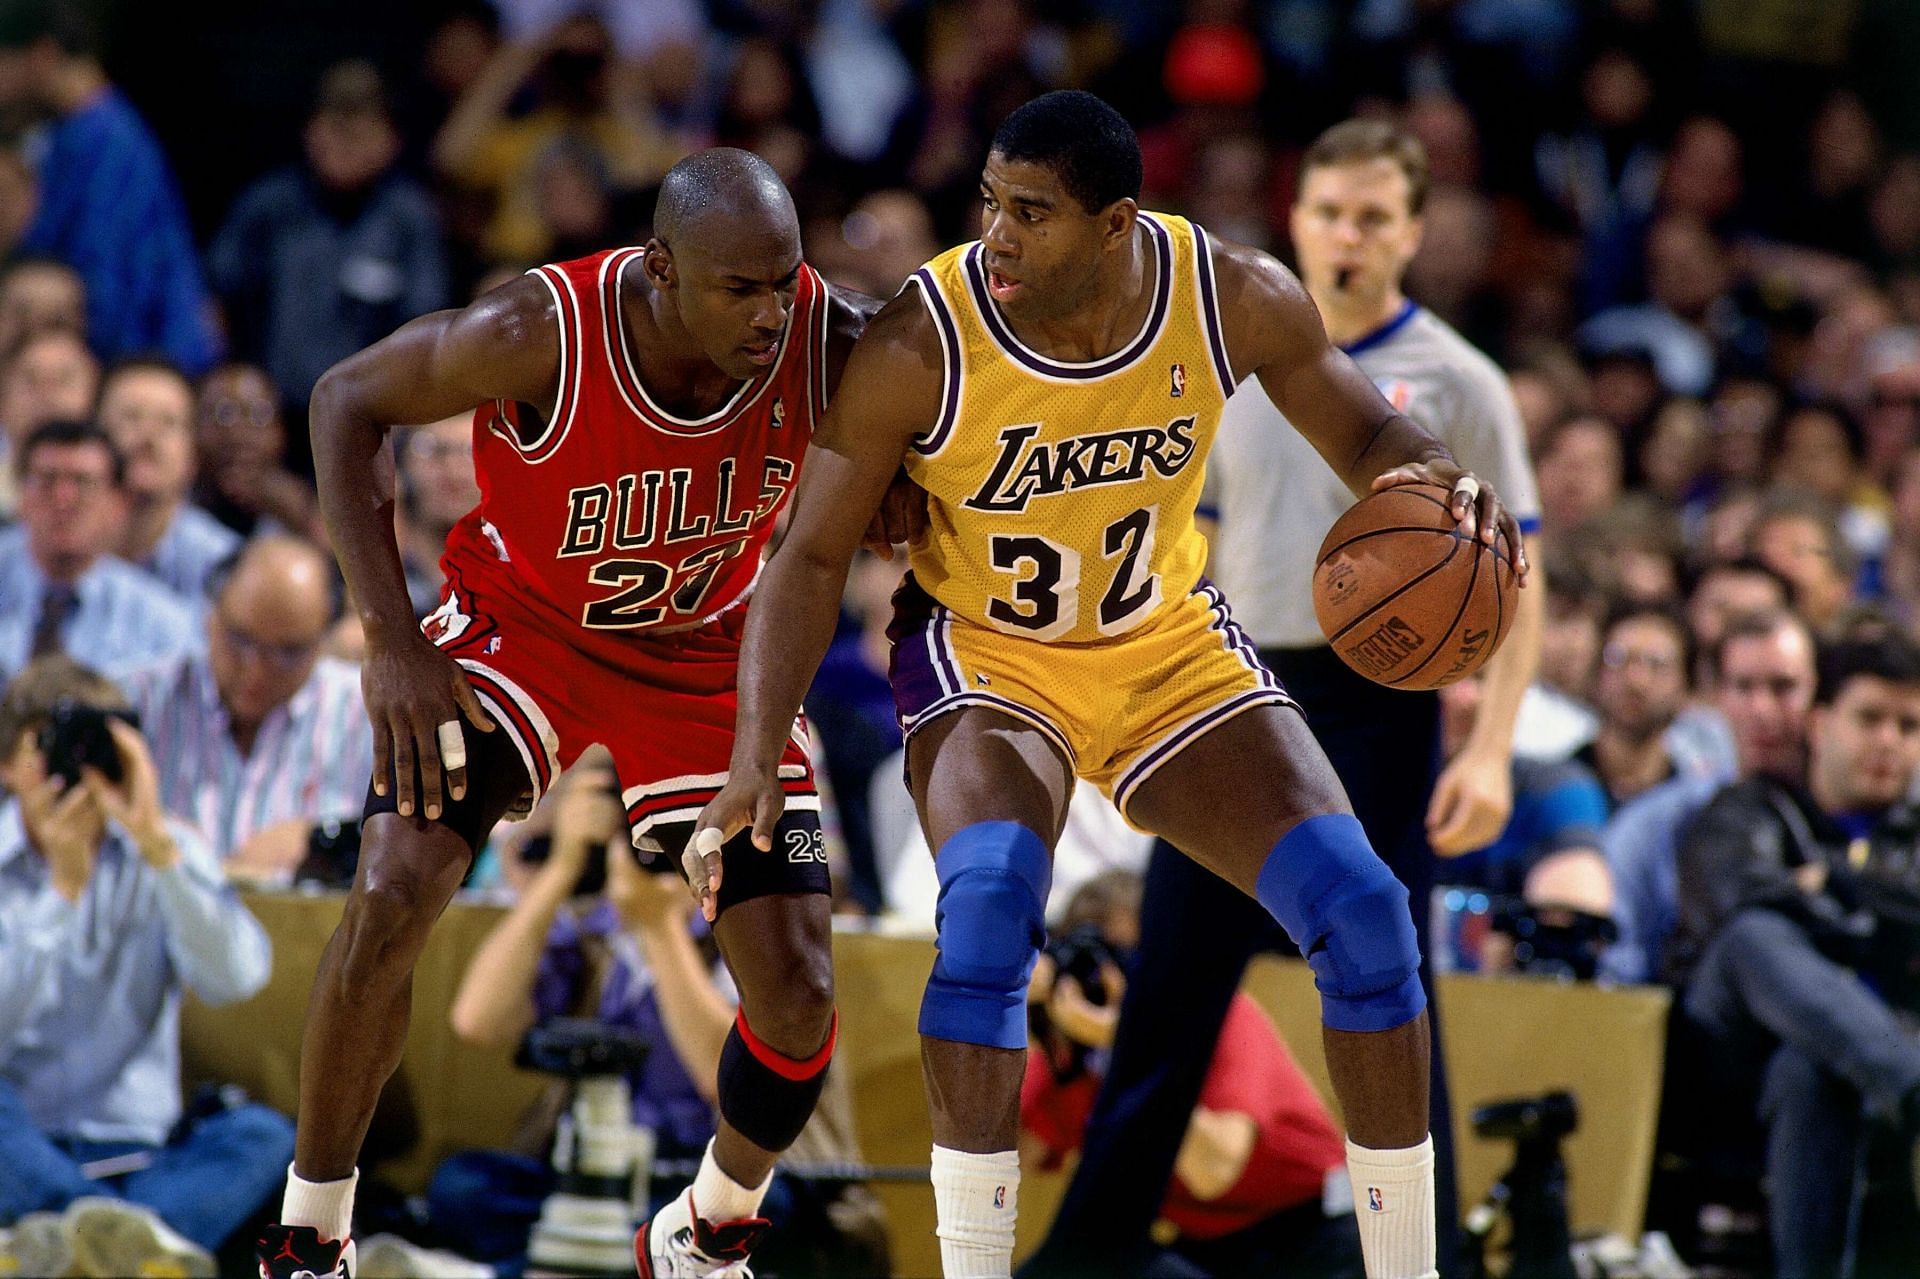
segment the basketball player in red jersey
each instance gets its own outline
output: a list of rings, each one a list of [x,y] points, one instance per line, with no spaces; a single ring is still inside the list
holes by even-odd
[[[555,775],[595,741],[610,748],[635,840],[679,849],[696,815],[726,781],[736,709],[736,663],[746,604],[771,529],[851,344],[875,303],[832,292],[803,261],[791,198],[768,165],[746,152],[718,148],[683,160],[664,178],[650,242],[536,270],[464,308],[423,317],[331,370],[316,387],[310,413],[323,512],[368,640],[362,683],[377,742],[358,878],[315,978],[303,1045],[297,1148],[281,1219],[259,1242],[262,1279],[351,1277],[354,1168],[378,1095],[403,1053],[414,961],[493,823],[536,803]],[[755,851],[745,835],[729,847],[715,935],[740,992],[740,1012],[718,1067],[719,1127],[692,1187],[639,1232],[637,1266],[646,1279],[749,1275],[745,1260],[767,1224],[756,1214],[777,1154],[797,1136],[817,1101],[834,1042],[828,880],[810,768],[798,726],[778,766],[787,805],[776,856]],[[434,421],[475,406],[473,440],[482,501],[447,537],[443,605],[416,627],[396,547],[386,435],[392,424]]]

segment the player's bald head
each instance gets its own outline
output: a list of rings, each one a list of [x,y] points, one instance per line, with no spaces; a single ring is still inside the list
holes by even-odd
[[[758,231],[771,238],[799,237],[798,217],[787,189],[772,166],[751,152],[720,146],[695,153],[676,163],[663,179],[656,206],[655,236],[675,250],[711,251],[737,237],[742,230]]]

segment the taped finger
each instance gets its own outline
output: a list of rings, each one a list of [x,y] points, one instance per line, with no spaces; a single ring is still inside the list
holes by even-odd
[[[437,725],[436,737],[443,765],[447,770],[458,770],[466,767],[467,759],[461,727],[459,720],[448,720]]]

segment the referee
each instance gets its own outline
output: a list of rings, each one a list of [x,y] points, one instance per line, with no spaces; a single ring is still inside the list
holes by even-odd
[[[1488,664],[1482,709],[1469,742],[1441,771],[1437,694],[1388,690],[1353,673],[1338,660],[1316,624],[1310,590],[1315,555],[1329,527],[1355,499],[1250,378],[1228,403],[1211,457],[1202,514],[1215,520],[1210,571],[1265,660],[1303,707],[1374,847],[1409,889],[1434,1029],[1431,1125],[1435,1148],[1441,1274],[1450,1274],[1458,1218],[1448,1101],[1427,943],[1433,853],[1456,855],[1486,846],[1500,834],[1511,808],[1511,744],[1514,721],[1537,662],[1545,591],[1537,559],[1505,644]],[[1029,1276],[1125,1274],[1149,1251],[1148,1238],[1228,1006],[1254,952],[1291,946],[1257,903],[1161,842],[1147,873],[1140,939],[1106,1079],[1088,1127],[1082,1160],[1043,1250],[1022,1272]],[[1500,368],[1439,319],[1404,297],[1401,280],[1420,244],[1428,165],[1419,141],[1384,121],[1350,120],[1328,130],[1306,151],[1290,225],[1302,276],[1330,335],[1394,404],[1445,442],[1462,464],[1492,482],[1528,534],[1538,527],[1538,498],[1517,406]]]

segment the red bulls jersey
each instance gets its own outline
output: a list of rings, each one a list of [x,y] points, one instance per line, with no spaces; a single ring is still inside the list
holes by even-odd
[[[776,513],[791,491],[815,423],[824,409],[827,285],[803,263],[786,333],[772,365],[736,391],[719,410],[699,419],[678,418],[653,400],[637,374],[619,298],[623,274],[640,270],[641,249],[625,248],[535,270],[555,301],[561,333],[557,405],[547,421],[505,400],[482,405],[474,416],[473,440],[481,503],[449,534],[445,566],[451,589],[512,594],[528,616],[588,653],[618,663],[627,638],[695,628],[741,603],[755,579]]]

